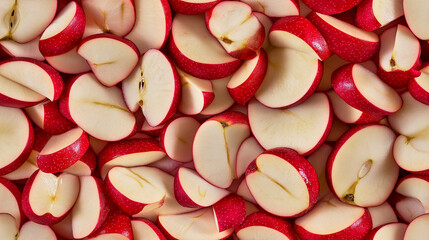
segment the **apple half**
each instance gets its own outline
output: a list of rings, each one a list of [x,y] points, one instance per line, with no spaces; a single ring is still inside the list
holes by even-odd
[[[16,239],[16,238],[19,234],[19,226],[17,225],[15,220],[13,216],[9,214],[5,213],[0,213],[0,238],[2,239],[9,240]]]

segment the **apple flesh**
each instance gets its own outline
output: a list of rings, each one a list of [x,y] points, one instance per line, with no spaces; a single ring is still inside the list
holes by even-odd
[[[278,1],[262,0],[242,0],[242,2],[246,3],[252,7],[253,11],[262,13],[267,15],[267,16],[275,18],[295,15],[299,15],[300,13],[299,4],[297,0],[282,0]]]
[[[425,27],[423,23],[429,19],[426,13],[426,12],[429,8],[429,6],[422,0],[412,1],[414,0],[404,0],[403,3],[403,9],[405,18],[407,23],[409,27],[416,37],[422,40],[429,40],[429,32]]]
[[[398,18],[403,16],[402,0],[395,0],[387,2],[380,0],[363,0],[357,7],[356,15],[355,20],[356,25],[363,29],[368,31],[372,31],[377,29],[388,24]]]
[[[1,222],[0,229],[0,236],[2,239],[13,240],[11,239],[16,239],[16,237],[19,233],[19,226],[16,225],[16,222],[13,216],[9,214],[5,213],[0,213],[0,224]]]
[[[325,0],[302,0],[304,4],[314,11],[330,15],[344,12],[352,8],[361,2],[363,0],[331,0],[333,1]]]
[[[57,237],[55,233],[52,229],[51,227],[44,225],[39,224],[32,221],[29,221],[22,225],[22,226],[19,231],[19,234],[17,240],[29,240],[34,239],[35,234],[37,234],[38,238],[48,240],[57,240]]]
[[[21,203],[23,199],[22,198],[21,191],[10,181],[4,178],[0,177],[0,198],[4,200],[4,204],[0,205],[0,214],[6,214],[11,216],[14,220],[15,226],[19,228],[24,222],[26,217],[23,212]]]
[[[148,220],[143,218],[138,218],[131,220],[131,224],[133,232],[133,236],[135,240],[144,240],[148,239],[159,240],[166,240],[166,238],[155,224]]]
[[[429,222],[429,214],[425,214],[413,220],[408,226],[405,231],[404,240],[415,240],[423,238],[429,233],[428,229],[426,227]]]
[[[382,240],[386,239],[397,240],[402,240],[404,239],[404,235],[407,228],[407,224],[403,223],[391,223],[379,227],[375,229],[374,228],[371,232],[370,231],[366,237],[366,239],[373,240]]]
[[[398,222],[398,219],[394,210],[388,201],[384,203],[375,207],[369,207],[368,210],[371,216],[372,221],[373,225],[373,229],[386,224]]]

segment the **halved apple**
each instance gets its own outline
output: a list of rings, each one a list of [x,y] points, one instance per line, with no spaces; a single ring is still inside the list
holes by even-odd
[[[2,50],[6,55],[5,57],[25,57],[34,59],[40,61],[44,61],[45,57],[41,54],[39,48],[39,44],[40,36],[36,37],[36,38],[29,42],[23,43],[18,43],[12,40],[1,40],[0,43],[0,56],[1,54]]]

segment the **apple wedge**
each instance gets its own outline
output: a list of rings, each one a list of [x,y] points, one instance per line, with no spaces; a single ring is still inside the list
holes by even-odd
[[[174,183],[174,194],[178,202],[183,206],[192,208],[201,207],[207,207],[211,206],[229,194],[227,190],[220,188],[214,186],[200,177],[197,172],[188,168],[182,167],[181,166],[175,176]]]
[[[0,197],[4,202],[0,206],[0,214],[8,214],[14,218],[15,226],[17,227],[21,226],[24,222],[26,217],[23,212],[21,203],[23,199],[20,190],[10,181],[4,178],[0,177]]]
[[[236,71],[241,66],[241,60],[234,58],[227,54],[223,48],[215,38],[210,33],[206,26],[203,15],[188,15],[176,14],[172,23],[171,36],[168,45],[169,53],[179,68],[196,77],[212,80],[227,77]],[[194,46],[200,46],[197,48]]]
[[[425,27],[424,22],[426,22],[429,18],[426,13],[429,9],[429,5],[427,5],[425,1],[421,0],[403,0],[403,9],[405,18],[407,23],[409,27],[416,37],[422,40],[429,40],[429,30]]]
[[[131,225],[132,227],[134,240],[166,240],[166,238],[155,224],[148,220],[143,218],[137,218],[131,220]]]
[[[32,240],[37,235],[38,238],[46,240],[57,240],[57,237],[54,231],[48,226],[39,224],[32,221],[29,221],[22,225],[22,226],[19,232],[17,240]],[[7,238],[3,238],[1,239],[5,239]]]
[[[256,99],[263,104],[271,108],[278,108],[287,107],[301,102],[307,99],[315,90],[321,79],[323,72],[323,67],[321,61],[314,57],[306,53],[287,48],[272,48],[267,51],[268,57],[268,68],[264,79],[261,85],[255,94]]]
[[[429,214],[425,214],[413,220],[408,226],[405,231],[404,240],[416,240],[421,239],[426,237],[429,233],[427,226],[429,222]]]
[[[302,0],[302,2],[314,11],[330,15],[344,12],[352,8],[361,2],[363,0]]]
[[[235,228],[242,224],[245,219],[247,215],[245,201],[242,197],[234,194],[230,194],[214,204],[213,207],[214,216],[216,221],[216,225],[219,232],[222,232],[228,229]]]
[[[328,194],[325,198],[321,199],[311,211],[305,215],[295,220],[294,225],[294,229],[298,236],[303,240],[318,239],[328,240],[329,239],[341,239],[345,238],[356,239],[364,239],[365,235],[372,229],[372,224],[370,215],[367,209],[346,204],[340,201],[334,196],[332,194]]]
[[[16,239],[16,238],[19,234],[19,227],[16,223],[16,222],[13,216],[9,214],[5,213],[0,213],[0,237],[1,239],[10,240]]]
[[[76,47],[71,50],[65,53],[59,55],[53,56],[49,56],[45,57],[47,62],[54,68],[58,71],[69,74],[78,74],[90,71],[92,69],[89,65],[86,60],[77,53],[77,47]]]
[[[122,89],[125,101],[130,110],[134,112],[138,110],[141,107],[146,120],[150,126],[156,126],[166,122],[170,118],[174,115],[181,98],[181,86],[178,74],[175,68],[167,57],[160,51],[155,49],[154,49],[150,49],[143,56],[140,63],[129,77],[123,82]]]
[[[312,12],[307,15],[308,20],[318,29],[325,39],[330,50],[341,58],[350,62],[363,62],[371,58],[378,52],[380,44],[378,35],[372,32],[363,30],[355,26],[340,20],[334,17],[315,12]],[[327,1],[319,1],[323,3]]]
[[[188,15],[195,15],[199,14],[204,13],[217,4],[220,0],[169,0],[171,7],[175,12]]]
[[[318,179],[319,185],[319,191],[318,200],[322,199],[323,198],[328,194],[330,193],[330,190],[326,180],[326,164],[330,154],[331,154],[333,147],[327,143],[323,143],[318,149],[311,154],[309,155],[307,159],[314,168],[316,171]]]
[[[288,147],[293,149],[303,155],[308,155],[324,142],[326,137],[329,133],[332,122],[332,111],[328,97],[323,93],[314,93],[311,97],[302,103],[296,106],[283,109],[275,109],[269,108],[254,100],[248,104],[248,111],[249,123],[253,134],[256,139],[263,148],[268,149],[279,147]],[[311,126],[307,123],[311,121]]]
[[[373,229],[386,224],[390,223],[394,223],[398,222],[398,219],[394,210],[391,205],[387,202],[375,207],[369,207],[368,210],[371,216],[372,221]]]
[[[72,209],[78,197],[80,187],[79,178],[73,175],[65,173],[62,173],[57,176],[53,174],[40,171],[36,171],[27,181],[22,194],[22,207],[25,214],[30,220],[43,225],[50,225],[58,223],[67,216]]]
[[[265,14],[270,17],[276,18],[277,17],[282,17],[294,15],[299,15],[300,13],[299,5],[298,0],[282,0],[278,1],[262,0],[243,0],[241,1],[246,3],[252,7],[253,11],[258,12]]]
[[[404,239],[404,235],[408,225],[404,223],[390,223],[376,228],[369,232],[365,239],[372,240],[402,240]]]
[[[356,25],[361,28],[368,31],[373,31],[388,24],[398,18],[404,15],[402,6],[403,0],[395,0],[387,2],[382,0],[363,0],[357,7],[356,15],[355,20]]]
[[[237,178],[240,178],[245,172],[250,163],[260,154],[265,151],[264,150],[253,136],[251,136],[243,141],[240,146],[237,152],[236,163],[236,172]]]
[[[53,173],[60,172],[71,166],[79,160],[84,155],[87,150],[89,146],[89,142],[87,134],[83,130],[79,128],[74,128],[64,133],[59,135],[55,135],[50,138],[37,157],[37,164],[40,170],[46,173]]]
[[[34,59],[40,61],[44,61],[45,57],[41,54],[39,48],[39,44],[40,36],[37,37],[31,41],[26,43],[18,43],[12,40],[1,40],[0,43],[0,56],[2,51],[5,52],[6,56],[4,57],[25,57]]]
[[[67,168],[62,171],[63,172],[72,174],[78,176],[89,176],[93,174],[97,164],[97,157],[94,151],[91,146],[90,146],[83,156],[76,162],[74,164]]]
[[[69,83],[67,90],[60,101],[60,111],[66,118],[71,119],[81,128],[87,133],[99,139],[109,141],[117,141],[125,138],[133,134],[137,129],[137,122],[134,115],[128,109],[125,103],[120,88],[114,87],[108,88],[101,84],[92,73],[86,73],[74,77]],[[105,129],[111,129],[108,131]]]
[[[40,35],[51,22],[53,20],[57,10],[57,0],[38,0],[34,1],[14,0],[7,0],[2,3],[0,10],[0,16],[2,16],[2,21],[0,25],[0,40],[11,39],[17,42],[22,43],[28,42]]]
[[[84,239],[91,240],[133,240],[133,229],[132,229],[130,217],[125,214],[118,212],[111,212],[108,216],[104,222],[97,231],[87,238]]]
[[[420,70],[421,74],[420,76],[411,79],[408,85],[408,89],[411,95],[417,100],[427,105],[429,105],[429,86],[427,83],[429,80],[429,65],[425,64]]]
[[[269,49],[270,45],[268,35],[269,35],[269,31],[273,23],[273,19],[272,21],[271,18],[265,14],[261,12],[254,12],[255,17],[256,16],[263,26],[265,31],[264,43],[262,44],[262,48],[267,49]]]
[[[78,45],[83,35],[85,28],[85,14],[82,8],[74,1],[72,1],[64,7],[57,15],[50,25],[45,29],[40,39],[39,44],[39,50],[43,56],[54,56],[58,55],[63,54],[71,50]]]
[[[215,116],[207,120],[201,125],[196,134],[193,144],[193,158],[196,170],[205,180],[214,185],[221,188],[226,188],[230,186],[234,178],[236,178],[236,157],[239,146],[246,138],[250,136],[250,130],[247,116],[238,112],[225,112],[225,113]]]
[[[201,111],[200,114],[206,116],[210,116],[222,113],[234,105],[235,101],[234,100],[231,96],[228,91],[227,86],[231,78],[231,75],[230,77],[226,77],[221,79],[218,79],[211,81],[213,88],[214,100],[213,98],[212,102]]]
[[[363,125],[355,127],[344,134],[336,144],[329,158],[326,168],[327,179],[332,191],[340,200],[350,204],[365,207],[377,206],[385,202],[394,189],[399,173],[399,168],[393,159],[392,148],[396,135],[391,129],[383,125],[375,125]],[[378,145],[379,142],[383,142],[383,146]]]

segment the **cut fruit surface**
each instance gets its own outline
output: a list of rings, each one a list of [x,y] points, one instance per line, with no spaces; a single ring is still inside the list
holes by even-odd
[[[241,1],[246,3],[252,7],[253,11],[263,13],[271,17],[283,17],[293,15],[299,15],[299,5],[297,1],[295,0],[283,0],[279,1],[261,0],[243,0]]]
[[[422,40],[429,40],[429,30],[425,27],[424,23],[428,21],[429,17],[426,13],[429,9],[429,5],[423,0],[404,0],[403,3],[404,16],[409,27],[416,37]]]
[[[407,240],[416,240],[421,239],[427,236],[429,233],[427,226],[429,222],[429,214],[425,214],[413,220],[408,226],[405,232],[404,238],[402,239]]]
[[[236,170],[237,178],[241,177],[245,172],[250,163],[260,154],[265,150],[262,148],[254,137],[250,137],[246,139],[245,139],[240,146],[237,152],[236,165]]]
[[[1,222],[0,229],[0,237],[1,239],[10,240],[16,239],[16,237],[19,233],[19,229],[14,218],[14,217],[9,214],[5,213],[0,213],[0,224]]]
[[[22,226],[19,232],[19,234],[17,240],[29,240],[34,239],[34,234],[37,234],[38,238],[48,240],[57,240],[57,237],[55,233],[49,226],[38,224],[34,222],[30,221],[29,221],[22,225]]]
[[[205,115],[213,115],[221,113],[225,111],[231,107],[234,103],[234,100],[229,93],[227,88],[227,84],[228,84],[231,78],[232,77],[224,77],[226,78],[218,79],[211,81],[213,87],[213,91],[214,97],[211,103],[204,109],[200,112],[200,114]]]
[[[398,222],[398,219],[394,210],[391,205],[387,202],[375,207],[369,207],[368,210],[371,216],[372,221],[373,225],[373,229],[383,225],[390,223]]]

